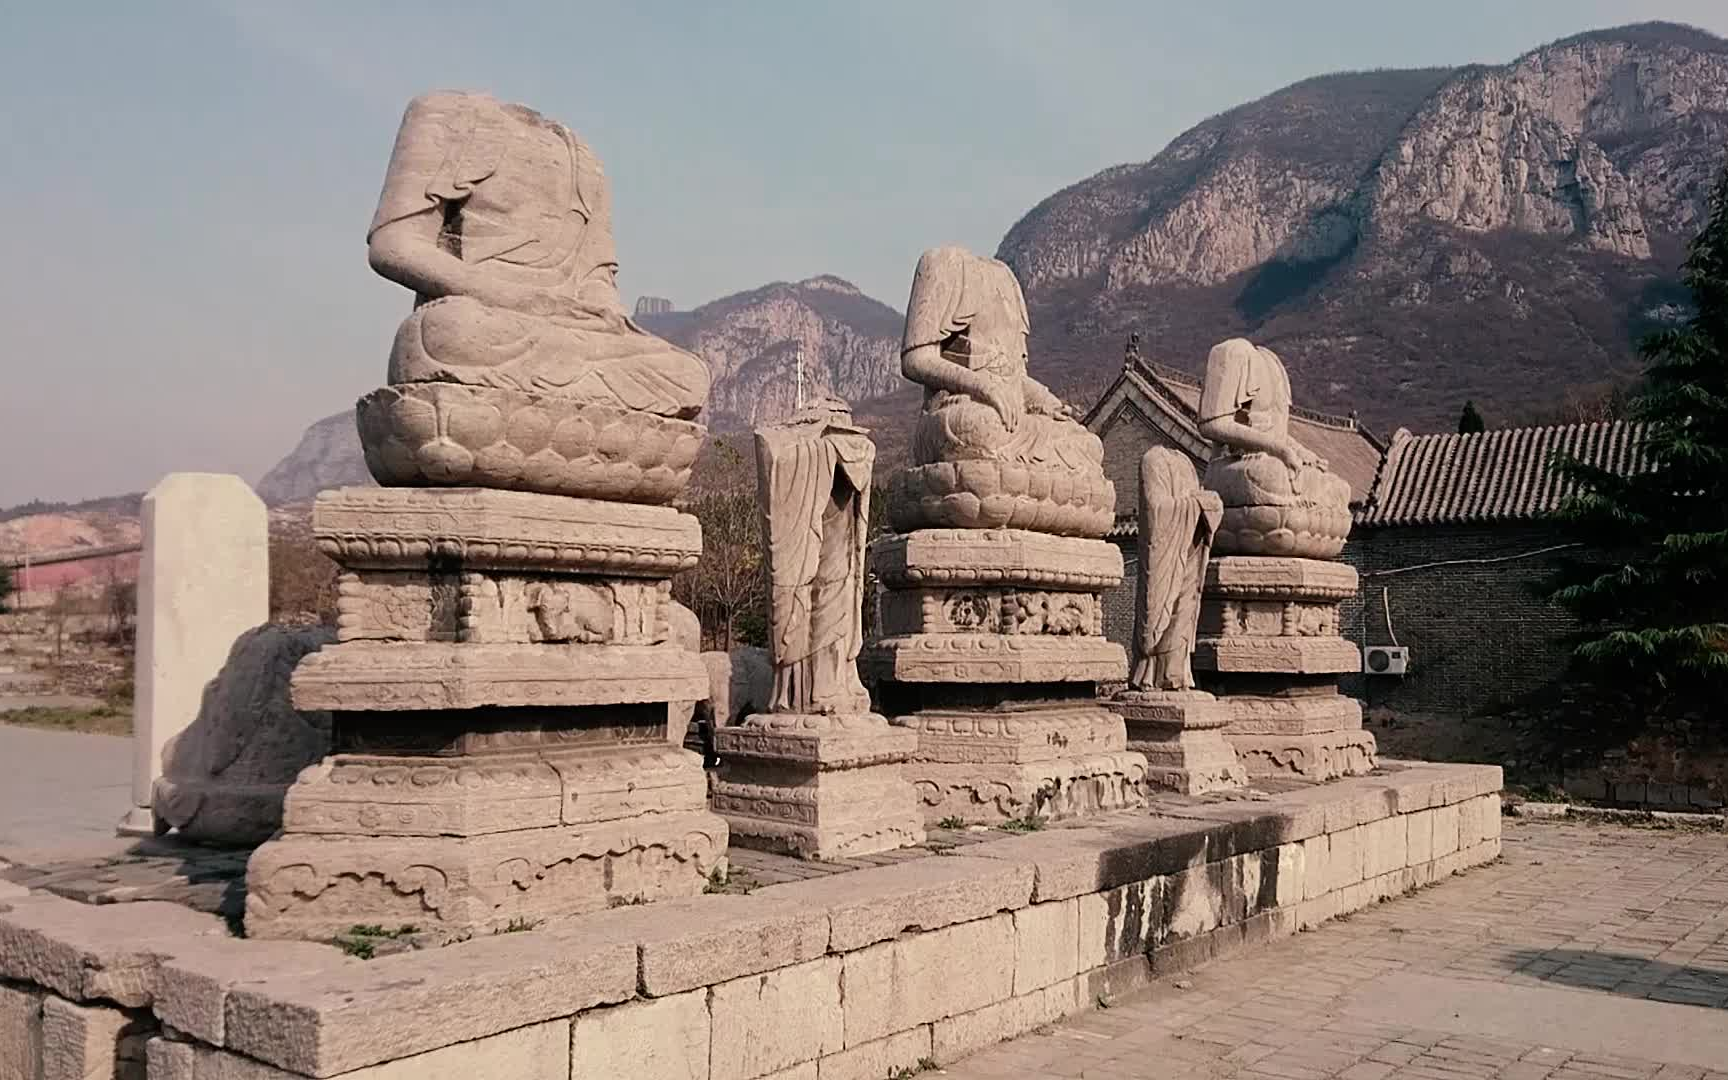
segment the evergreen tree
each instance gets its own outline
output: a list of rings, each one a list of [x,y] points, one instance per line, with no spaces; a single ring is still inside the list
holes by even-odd
[[[14,589],[11,567],[0,564],[0,613],[8,610],[8,600]]]
[[[1572,459],[1560,459],[1555,466],[1578,486],[1559,514],[1586,550],[1608,554],[1576,560],[1563,570],[1553,598],[1579,618],[1585,628],[1574,653],[1582,673],[1599,686],[1641,694],[1659,711],[1696,715],[1702,705],[1715,715],[1728,685],[1728,169],[1710,194],[1708,219],[1683,266],[1697,311],[1686,324],[1650,335],[1639,346],[1648,366],[1628,408],[1629,419],[1644,424],[1642,471],[1621,477]]]
[[[1473,434],[1482,432],[1486,430],[1486,425],[1484,419],[1474,405],[1473,401],[1467,400],[1463,407],[1458,424],[1458,434]]]

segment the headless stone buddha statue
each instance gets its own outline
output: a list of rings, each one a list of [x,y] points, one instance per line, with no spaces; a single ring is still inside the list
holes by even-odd
[[[1327,469],[1327,463],[1289,435],[1291,392],[1287,372],[1275,352],[1239,338],[1220,343],[1209,352],[1199,410],[1199,432],[1218,447],[1205,472],[1205,487],[1220,494],[1226,511],[1213,545],[1218,554],[1260,554],[1329,558],[1338,555],[1350,527],[1350,485]]]
[[[1138,537],[1139,592],[1134,631],[1134,656],[1129,681],[1131,689],[1145,691],[1188,691],[1194,689],[1192,662],[1202,590],[1211,543],[1224,509],[1216,492],[1202,490],[1190,459],[1183,452],[1164,447],[1152,447],[1142,458],[1139,474]]]
[[[910,295],[902,347],[902,373],[925,388],[924,405],[913,435],[913,468],[903,473],[906,500],[895,500],[895,527],[1014,527],[1078,535],[1103,535],[1111,523],[1115,492],[1102,474],[1102,442],[1074,417],[1073,410],[1028,373],[1029,316],[1020,285],[1008,265],[952,246],[926,251],[919,261]]]
[[[416,308],[398,330],[388,365],[391,384],[450,383],[574,399],[672,418],[693,419],[705,403],[710,377],[701,359],[647,333],[626,316],[618,295],[608,187],[598,158],[570,129],[527,108],[469,92],[434,92],[411,101],[402,121],[368,240],[370,264],[380,275],[416,291]]]

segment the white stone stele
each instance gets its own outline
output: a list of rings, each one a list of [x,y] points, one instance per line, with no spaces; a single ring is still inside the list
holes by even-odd
[[[1242,789],[1249,778],[1231,743],[1224,738],[1224,730],[1233,715],[1229,706],[1203,691],[1150,691],[1124,690],[1110,700],[1111,707],[1123,716],[1128,729],[1128,748],[1146,755],[1149,785],[1187,795]]]
[[[917,734],[891,725],[881,715],[831,716],[765,712],[748,716],[740,724],[715,730],[716,750],[724,763],[711,782],[710,807],[726,819],[734,844],[823,860],[849,858],[920,844],[925,840],[924,821],[901,764],[917,749]]]
[[[152,811],[154,784],[162,774],[162,748],[197,719],[207,687],[222,670],[238,638],[269,620],[268,517],[264,504],[241,478],[228,474],[174,473],[161,480],[143,499],[143,554],[140,567],[135,678],[133,807],[118,826],[121,835],[153,835],[167,829]]]

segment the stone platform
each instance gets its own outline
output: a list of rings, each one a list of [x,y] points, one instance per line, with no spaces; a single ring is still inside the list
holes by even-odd
[[[1317,785],[1291,780],[1260,780],[1252,798],[1160,796],[1146,809],[1106,814],[1017,837],[988,828],[936,833],[926,846],[830,864],[746,852],[740,863],[785,869],[785,882],[738,895],[701,896],[547,922],[536,928],[361,961],[323,944],[235,939],[220,919],[165,902],[86,904],[39,892],[0,900],[0,1056],[33,1077],[38,1055],[53,1054],[76,1075],[114,1075],[117,1057],[146,1080],[502,1076],[532,1080],[601,1075],[614,1080],[751,1080],[775,1076],[881,1076],[947,1062],[1223,954],[1311,927],[1497,858],[1501,846],[1498,767],[1386,763],[1378,774]]]

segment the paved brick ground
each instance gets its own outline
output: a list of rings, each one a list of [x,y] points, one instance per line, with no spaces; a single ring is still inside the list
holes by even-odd
[[[1507,821],[1503,861],[1291,939],[1245,953],[938,1071],[965,1080],[1183,1078],[1271,1080],[1470,1080],[1728,1080],[1728,836]]]

